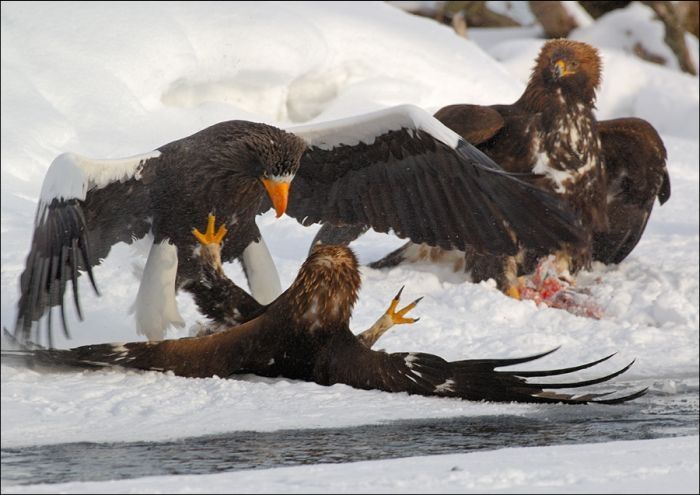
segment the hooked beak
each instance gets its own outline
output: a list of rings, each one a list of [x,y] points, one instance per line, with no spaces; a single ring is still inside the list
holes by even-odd
[[[284,181],[265,178],[261,178],[262,183],[266,189],[275,209],[277,218],[284,214],[286,210],[288,199],[288,194],[290,185],[289,181]]]
[[[568,69],[565,61],[560,59],[554,63],[554,74],[557,78],[561,78],[567,75],[575,73],[575,71]]]

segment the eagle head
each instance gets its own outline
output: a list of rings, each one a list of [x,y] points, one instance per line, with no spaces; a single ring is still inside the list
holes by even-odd
[[[356,300],[361,283],[357,259],[352,250],[348,246],[317,244],[312,249],[310,255],[303,264],[295,280],[288,290],[288,294],[291,304],[290,318],[301,320],[308,329],[329,328],[348,323]]]
[[[558,39],[545,42],[539,54],[531,78],[531,83],[541,84],[551,90],[560,88],[565,95],[576,100],[587,102],[592,102],[595,98],[595,93],[601,82],[602,63],[597,49],[585,43],[566,39]]]
[[[308,144],[298,136],[275,127],[264,124],[254,123],[249,123],[246,129],[247,133],[244,139],[238,141],[246,147],[243,157],[246,169],[246,174],[258,180],[266,190],[279,218],[286,210],[290,185],[300,165],[301,158]]]
[[[270,197],[278,218],[286,211],[290,185],[299,167],[299,163],[306,147],[306,142],[293,134],[271,126],[265,126],[266,131],[257,137],[258,155],[260,160],[257,176]]]

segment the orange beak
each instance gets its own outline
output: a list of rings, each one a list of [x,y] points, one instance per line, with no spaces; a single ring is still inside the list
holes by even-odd
[[[266,189],[276,211],[278,218],[285,213],[288,200],[288,194],[290,185],[289,182],[283,182],[262,178],[261,181]]]

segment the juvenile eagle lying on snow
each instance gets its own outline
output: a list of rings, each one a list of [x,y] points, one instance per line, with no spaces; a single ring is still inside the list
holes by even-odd
[[[182,324],[174,298],[177,288],[193,289],[197,283],[196,242],[180,228],[212,213],[223,219],[234,236],[221,250],[224,262],[240,258],[254,296],[263,303],[273,300],[282,291],[274,265],[255,223],[255,215],[273,206],[280,217],[285,211],[305,225],[321,221],[337,224],[368,226],[383,232],[393,230],[398,236],[448,249],[469,249],[497,254],[515,254],[519,246],[527,246],[538,252],[558,248],[562,242],[576,243],[580,236],[573,217],[557,198],[514,177],[423,110],[410,106],[402,106],[357,117],[283,130],[268,125],[243,121],[223,122],[163,146],[150,153],[121,160],[93,160],[69,153],[58,156],[49,168],[42,187],[31,248],[21,280],[15,335],[27,340],[41,318],[48,313],[48,333],[51,346],[51,307],[59,306],[63,328],[66,332],[64,293],[71,282],[78,315],[82,318],[78,294],[78,275],[85,270],[96,292],[92,268],[108,255],[112,245],[153,235],[153,241],[134,306],[138,331],[152,340],[162,339],[168,324]],[[544,213],[535,217],[525,212],[535,210]]]
[[[477,400],[533,402],[558,402],[578,404],[591,402],[613,404],[640,397],[646,390],[614,398],[602,398],[610,394],[572,394],[552,392],[557,389],[587,386],[607,381],[627,370],[632,363],[615,373],[589,380],[559,383],[529,383],[528,378],[561,375],[588,368],[612,356],[570,368],[542,371],[496,371],[497,368],[528,362],[546,355],[553,351],[519,359],[479,359],[448,362],[437,356],[418,352],[385,353],[371,350],[372,339],[364,342],[350,331],[349,321],[360,285],[358,263],[352,251],[345,246],[317,245],[303,265],[291,286],[268,306],[257,308],[259,314],[243,324],[207,336],[164,341],[90,345],[67,350],[47,349],[29,349],[2,352],[4,358],[28,358],[38,363],[86,368],[120,367],[159,371],[171,371],[180,376],[189,377],[229,376],[245,373],[310,381],[323,385],[342,383],[358,388]],[[227,296],[218,303],[232,305],[221,310],[233,314],[244,298],[242,289],[228,290],[235,284],[224,275],[220,264],[219,244],[226,231],[214,235],[212,227],[205,235],[199,235],[203,263],[200,288],[211,288]]]
[[[656,198],[662,204],[670,198],[670,182],[666,166],[666,152],[663,142],[653,127],[643,119],[631,118],[597,121],[593,113],[596,93],[601,81],[601,60],[596,49],[585,43],[567,40],[553,40],[545,43],[539,54],[528,84],[522,96],[513,104],[484,106],[461,104],[444,107],[435,114],[436,118],[498,163],[506,170],[543,190],[557,195],[576,212],[581,221],[580,231],[584,243],[566,243],[553,249],[560,273],[566,277],[590,266],[592,260],[618,264],[633,250],[643,233]],[[395,265],[405,261],[435,261],[449,257],[462,259],[455,265],[471,271],[474,282],[494,278],[500,289],[517,296],[521,288],[518,275],[534,271],[538,254],[523,244],[517,255],[479,252],[470,248],[464,253],[449,253],[442,249],[410,242],[371,266],[378,268]],[[363,231],[358,228],[339,229],[331,225],[325,225],[314,240],[328,243],[349,242]],[[536,209],[527,211],[530,217],[538,218],[541,212]]]

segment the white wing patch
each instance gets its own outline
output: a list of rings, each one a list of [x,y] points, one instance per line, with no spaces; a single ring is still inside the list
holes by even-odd
[[[425,131],[438,140],[451,147],[456,148],[460,140],[459,136],[436,119],[429,113],[415,105],[402,105],[357,116],[325,122],[293,127],[286,129],[307,141],[309,145],[324,149],[330,149],[341,144],[353,146],[359,143],[372,144],[378,136],[405,128],[412,132],[418,129]]]
[[[114,351],[110,356],[115,363],[121,361],[127,360],[128,361],[133,361],[134,357],[129,357],[129,351],[124,344],[113,344],[112,349]]]
[[[414,365],[413,366],[413,362],[417,361],[417,355],[414,353],[410,353],[404,358],[405,364],[409,369],[413,369]]]
[[[160,156],[160,152],[156,150],[151,152],[121,159],[90,159],[74,153],[64,153],[55,158],[48,169],[42,185],[39,204],[39,218],[43,219],[43,214],[47,205],[55,198],[72,198],[84,200],[88,191],[104,187],[111,183],[140,177],[141,166],[146,160]]]
[[[437,385],[434,389],[435,392],[441,393],[450,392],[454,392],[454,390],[455,382],[451,379],[447,379],[446,381],[441,384]]]
[[[135,315],[138,334],[144,335],[151,341],[162,340],[169,325],[173,325],[182,328],[185,324],[178,310],[175,295],[175,285],[178,262],[176,247],[167,240],[165,240],[159,244],[154,243],[150,250],[137,296],[131,310]]]

